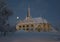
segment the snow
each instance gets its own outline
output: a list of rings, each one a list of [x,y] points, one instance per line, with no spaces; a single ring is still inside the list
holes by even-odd
[[[11,33],[8,35],[4,37],[5,36],[0,36],[0,42],[60,42],[60,37],[59,33],[51,32],[27,32],[21,31],[17,31],[15,32],[11,34]]]
[[[37,18],[33,18],[34,22],[37,23],[48,23],[47,20],[42,18],[43,17],[39,17]]]
[[[42,18],[43,17],[39,17],[35,18],[31,18],[27,19],[29,20],[25,19],[22,21],[18,21],[18,23],[22,23],[20,22],[25,23],[33,22],[36,23],[48,23],[48,21],[47,20]]]

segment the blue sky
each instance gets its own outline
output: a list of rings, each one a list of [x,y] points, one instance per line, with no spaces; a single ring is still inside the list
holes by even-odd
[[[60,0],[9,0],[7,2],[8,4],[8,8],[12,10],[14,14],[9,18],[9,23],[12,25],[16,24],[17,19],[15,18],[18,16],[21,18],[19,19],[24,19],[26,17],[27,11],[28,3],[30,3],[30,7],[31,15],[33,18],[36,17],[42,17],[46,19],[53,25],[59,28],[60,26]]]

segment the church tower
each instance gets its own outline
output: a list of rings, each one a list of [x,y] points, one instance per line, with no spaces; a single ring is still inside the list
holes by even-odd
[[[16,26],[16,30],[24,30],[29,32],[32,31],[36,31],[41,32],[39,31],[44,32],[48,32],[53,31],[51,32],[56,32],[56,30],[49,24],[47,20],[42,18],[43,17],[33,18],[30,16],[30,5],[28,4],[27,14],[25,19],[23,20],[18,22]],[[18,17],[17,16],[17,18],[18,18]],[[52,30],[52,28],[53,28],[53,29]]]
[[[30,6],[28,5],[27,16],[28,17],[30,17]]]
[[[30,6],[28,5],[27,13],[26,20],[29,20],[31,18],[30,13]]]

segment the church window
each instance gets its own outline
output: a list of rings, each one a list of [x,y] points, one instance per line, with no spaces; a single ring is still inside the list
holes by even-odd
[[[33,27],[33,24],[31,24],[31,27]]]
[[[25,27],[25,25],[22,26]]]
[[[29,25],[26,26],[29,27]]]
[[[21,26],[18,27],[21,28]]]

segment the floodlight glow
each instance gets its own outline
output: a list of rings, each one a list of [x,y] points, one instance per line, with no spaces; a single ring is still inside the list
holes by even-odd
[[[19,19],[19,17],[16,18]]]

